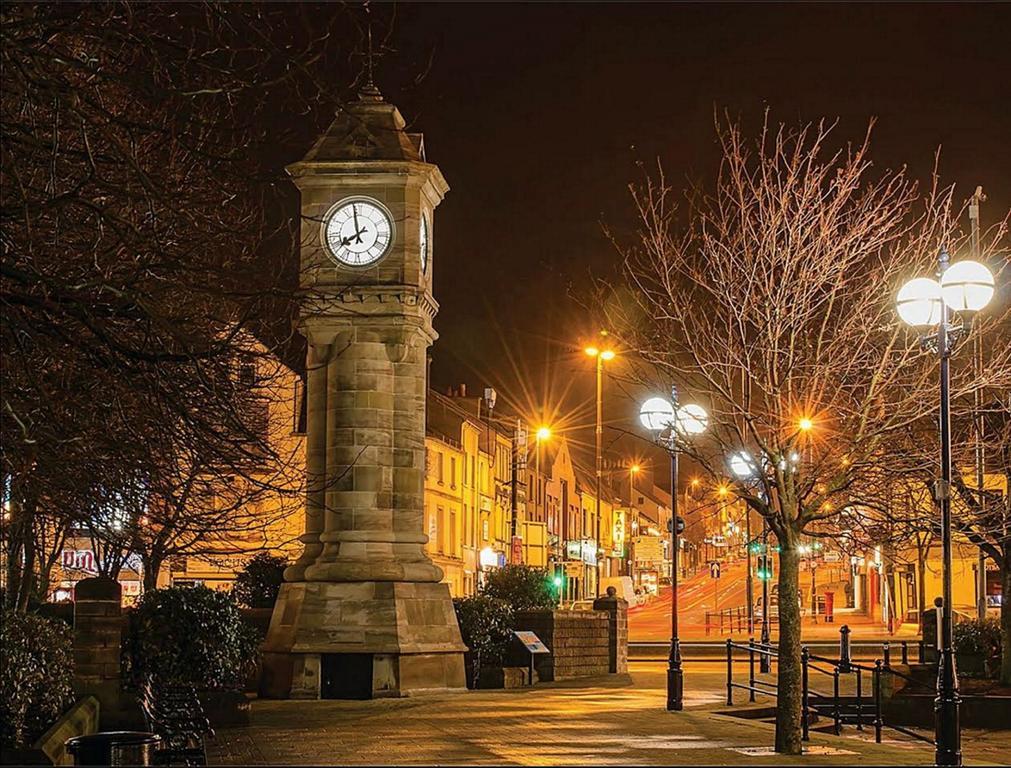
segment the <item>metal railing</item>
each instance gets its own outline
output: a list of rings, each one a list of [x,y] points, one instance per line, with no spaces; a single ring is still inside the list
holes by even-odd
[[[755,673],[755,664],[756,658],[766,657],[770,662],[778,656],[778,652],[771,647],[756,643],[752,637],[747,644],[735,643],[729,638],[726,643],[727,677],[727,706],[733,706],[733,692],[735,688],[749,691],[749,702],[754,702],[756,692],[777,697],[777,684],[757,679]],[[733,675],[734,648],[748,652],[749,678],[747,684],[734,682]]]
[[[725,632],[732,634],[735,630],[739,633],[750,631],[747,613],[743,606],[724,608],[717,611],[705,613],[705,632],[708,637],[712,628],[717,627],[721,636]],[[718,624],[714,621],[714,617],[718,620]]]
[[[914,739],[933,744],[933,740],[906,727],[885,722],[883,711],[883,686],[885,677],[889,675],[905,681],[908,686],[917,686],[932,691],[929,686],[891,666],[891,644],[887,641],[882,644],[882,657],[869,664],[854,662],[850,656],[849,628],[844,625],[840,630],[839,659],[812,654],[807,646],[802,647],[801,657],[802,675],[802,739],[808,742],[811,723],[824,714],[831,718],[833,734],[839,735],[843,725],[854,725],[859,732],[873,726],[876,743],[881,742],[883,728],[888,728]],[[755,678],[755,659],[771,661],[778,658],[778,650],[756,643],[752,637],[747,643],[726,640],[727,677],[726,681],[727,705],[734,706],[734,689],[749,691],[749,703],[755,702],[756,693],[777,698],[777,684]],[[746,652],[749,672],[747,683],[734,681],[735,650]],[[831,679],[831,693],[816,689],[811,684],[812,671]],[[854,675],[855,696],[841,696],[841,678]],[[909,646],[907,641],[900,642],[902,664],[909,664]],[[918,656],[921,664],[925,656],[925,644],[921,639],[918,643]],[[865,696],[865,678],[870,678],[871,691]]]

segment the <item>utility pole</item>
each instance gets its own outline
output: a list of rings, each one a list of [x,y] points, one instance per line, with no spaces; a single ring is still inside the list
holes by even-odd
[[[974,369],[978,385],[974,388],[975,468],[977,497],[983,518],[985,519],[984,475],[985,469],[984,442],[983,436],[984,420],[982,412],[983,400],[983,392],[980,383],[983,373],[983,346],[981,334],[978,330],[973,336],[973,347]],[[977,186],[969,204],[969,213],[971,228],[971,259],[980,260],[980,230],[979,205],[986,199],[981,186]],[[977,571],[977,613],[980,620],[985,619],[987,611],[986,598],[986,553],[981,545],[978,552]]]

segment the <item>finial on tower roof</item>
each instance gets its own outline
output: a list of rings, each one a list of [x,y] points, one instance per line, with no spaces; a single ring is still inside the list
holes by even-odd
[[[383,102],[381,93],[375,84],[374,79],[374,55],[372,39],[371,22],[371,18],[369,15],[367,27],[367,50],[365,58],[366,60],[366,81],[363,87],[359,91],[359,101]],[[368,8],[366,3],[366,12],[368,12]]]

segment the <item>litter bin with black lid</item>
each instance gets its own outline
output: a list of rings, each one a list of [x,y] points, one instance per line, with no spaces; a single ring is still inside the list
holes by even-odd
[[[74,737],[66,741],[65,745],[68,753],[74,757],[74,766],[149,766],[154,764],[154,753],[161,739],[155,733],[136,731],[114,731]]]

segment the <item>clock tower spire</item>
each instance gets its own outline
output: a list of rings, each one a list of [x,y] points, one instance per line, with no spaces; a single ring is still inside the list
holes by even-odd
[[[405,122],[396,107],[386,102],[370,79],[356,100],[345,107],[302,160],[287,168],[301,195],[301,330],[308,342],[306,452],[307,495],[303,555],[287,570],[264,647],[263,695],[277,697],[365,697],[464,687],[463,645],[447,585],[441,583],[442,571],[426,556],[423,526],[427,350],[437,337],[432,325],[438,306],[432,294],[432,216],[449,188],[437,166],[426,161],[422,136],[405,132]]]

